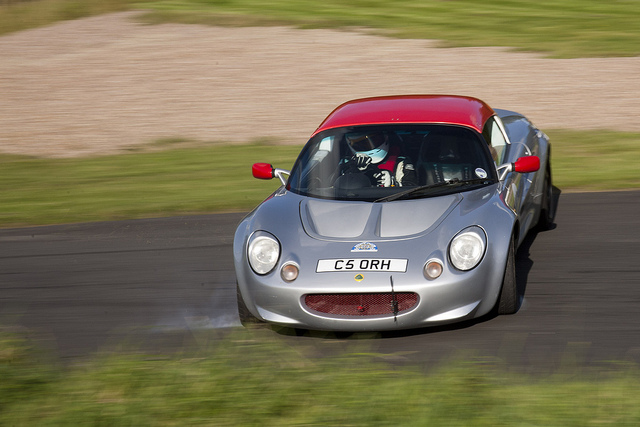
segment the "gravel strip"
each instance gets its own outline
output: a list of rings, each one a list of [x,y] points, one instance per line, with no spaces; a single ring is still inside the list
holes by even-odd
[[[640,57],[624,58],[555,59],[493,47],[442,49],[435,41],[391,39],[354,32],[327,30],[301,30],[284,27],[227,28],[177,24],[143,25],[135,22],[136,12],[124,12],[66,22],[0,37],[0,148],[2,152],[47,157],[67,157],[114,154],[165,138],[185,138],[201,141],[243,142],[264,138],[287,144],[302,144],[323,118],[337,105],[351,98],[395,94],[428,93],[464,94],[479,97],[495,107],[516,110],[529,116],[540,128],[640,130]]]

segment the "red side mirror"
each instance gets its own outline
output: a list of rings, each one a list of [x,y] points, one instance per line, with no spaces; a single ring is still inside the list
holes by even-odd
[[[526,156],[524,157],[520,157],[514,164],[514,171],[520,173],[526,173],[535,172],[540,169],[540,161],[539,157],[535,156]]]
[[[255,178],[262,179],[272,179],[274,176],[274,172],[273,174],[274,169],[272,165],[267,163],[255,163],[252,167],[252,173]]]

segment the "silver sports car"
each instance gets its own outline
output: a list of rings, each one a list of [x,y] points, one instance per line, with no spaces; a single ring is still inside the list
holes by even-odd
[[[283,185],[241,221],[233,239],[239,315],[243,323],[265,322],[303,329],[345,331],[377,331],[423,327],[477,318],[493,311],[508,315],[518,311],[522,299],[515,281],[515,252],[529,230],[536,225],[547,227],[554,222],[549,138],[519,113],[493,109],[480,100],[466,96],[414,95],[360,99],[347,102],[333,111],[312,134],[290,172],[264,163],[253,164],[253,176],[263,179],[278,178]]]

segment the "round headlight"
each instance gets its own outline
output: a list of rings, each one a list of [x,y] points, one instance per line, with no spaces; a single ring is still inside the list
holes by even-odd
[[[272,271],[276,265],[280,255],[280,246],[276,238],[270,234],[265,232],[261,232],[253,235],[250,241],[248,249],[248,260],[254,272],[260,275],[264,275]]]
[[[470,270],[477,266],[484,256],[486,243],[486,238],[483,230],[478,227],[471,227],[464,230],[454,237],[451,242],[449,251],[450,259],[454,267],[460,270],[465,271]]]

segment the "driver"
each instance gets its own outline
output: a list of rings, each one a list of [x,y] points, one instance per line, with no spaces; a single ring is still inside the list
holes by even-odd
[[[369,178],[373,185],[380,187],[405,186],[417,185],[417,179],[414,166],[408,158],[401,155],[401,148],[396,144],[391,144],[388,132],[375,131],[364,133],[351,133],[344,136],[353,156],[344,160],[343,174],[348,173],[363,173]]]

